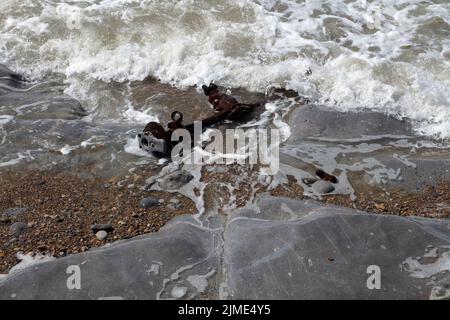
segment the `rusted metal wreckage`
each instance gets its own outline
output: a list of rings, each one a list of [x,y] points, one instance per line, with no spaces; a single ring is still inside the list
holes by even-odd
[[[193,136],[194,128],[194,123],[183,125],[183,114],[178,111],[174,111],[171,115],[172,122],[169,122],[167,131],[159,122],[149,122],[145,127],[142,133],[138,133],[139,145],[141,149],[160,157],[169,156],[173,147],[180,141],[171,141],[172,133],[178,129],[186,129]],[[209,86],[203,85],[202,88],[209,101],[214,107],[215,114],[212,115],[200,121],[203,129],[210,127],[226,120],[237,121],[241,121],[258,107],[263,105],[262,103],[248,104],[238,102],[233,96],[220,92],[216,84],[211,83]]]

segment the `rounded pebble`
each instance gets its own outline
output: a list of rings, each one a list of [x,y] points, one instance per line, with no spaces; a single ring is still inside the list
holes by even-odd
[[[10,226],[10,231],[11,235],[16,236],[16,237],[24,233],[28,230],[28,226],[26,223],[20,222],[16,222]]]
[[[114,231],[114,229],[112,225],[110,224],[96,224],[91,226],[91,231],[92,229],[93,233],[98,233],[96,232],[104,230],[102,231],[110,232]]]
[[[97,239],[102,240],[106,239],[108,235],[108,233],[106,231],[102,230],[101,230],[97,232],[96,235]]]
[[[145,198],[144,198],[140,201],[139,206],[142,208],[148,208],[152,207],[157,206],[160,204],[159,199],[154,197],[147,197]]]
[[[319,180],[312,185],[312,188],[317,192],[321,194],[327,194],[333,192],[335,189],[334,185],[330,182],[329,181]]]

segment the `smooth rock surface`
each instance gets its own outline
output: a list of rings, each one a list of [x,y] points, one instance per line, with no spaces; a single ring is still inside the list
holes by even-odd
[[[259,212],[244,209],[233,214],[225,234],[225,267],[227,271],[228,298],[237,299],[427,299],[439,280],[450,283],[450,269],[442,274],[433,271],[427,278],[414,277],[404,266],[404,261],[425,255],[427,246],[440,247],[440,258],[448,263],[445,246],[450,245],[450,220],[421,219],[367,214],[348,209],[317,205],[311,202],[267,198],[259,203]],[[374,265],[379,266],[381,273],[381,289],[368,290],[367,283],[368,276],[367,268]]]
[[[65,88],[61,84],[49,82],[39,84],[27,82],[25,78],[13,72],[5,66],[0,65],[0,105],[2,108],[2,113],[6,111],[9,114],[13,115],[18,119],[28,119],[32,120],[45,119],[64,119],[69,120],[78,119],[88,114],[78,101],[63,93]]]
[[[450,179],[450,155],[447,141],[440,142],[418,135],[413,131],[409,122],[395,119],[382,113],[366,110],[359,112],[342,112],[321,106],[311,105],[299,106],[293,108],[283,120],[289,125],[291,134],[287,141],[280,146],[280,166],[286,166],[282,171],[288,171],[299,180],[313,175],[317,167],[335,175],[338,179],[339,183],[335,185],[337,194],[347,194],[353,196],[357,193],[369,193],[375,191],[374,188],[380,188],[390,192],[389,189],[398,187],[409,192],[421,191],[428,185],[436,185],[439,181]]]
[[[321,106],[313,105],[306,105],[293,109],[288,117],[287,122],[291,129],[292,134],[288,143],[292,143],[299,139],[308,137],[336,139],[345,139],[360,138],[364,136],[406,135],[411,134],[411,128],[408,122],[399,120],[380,113],[366,110],[363,112],[342,112]]]
[[[200,296],[209,298],[234,299],[422,299],[446,297],[441,289],[450,284],[450,271],[437,268],[450,262],[450,220],[408,218],[396,216],[373,215],[349,209],[330,206],[312,201],[301,201],[277,197],[264,197],[259,200],[255,209],[235,210],[222,217],[214,216],[212,220],[197,220],[191,216],[177,217],[156,233],[120,242],[94,250],[35,265],[8,277],[0,282],[0,299],[43,299],[101,299],[112,297],[127,299],[161,299],[176,298],[191,299]],[[80,266],[82,289],[70,291],[66,285],[68,275],[65,270],[72,265]],[[367,288],[368,270],[369,266],[378,266],[381,271],[381,290]],[[437,248],[433,253],[435,264],[427,265],[420,259],[429,253],[430,248]]]
[[[36,264],[28,269],[14,274],[0,281],[0,299],[10,299],[14,293],[16,299],[103,299],[109,297],[120,297],[124,299],[165,299],[172,298],[173,287],[188,287],[184,298],[193,298],[196,294],[196,289],[185,279],[190,275],[206,275],[211,268],[218,268],[219,262],[215,246],[219,235],[218,231],[209,230],[198,225],[192,217],[184,216],[174,220],[163,227],[158,233],[133,239],[117,242],[110,246],[54,260],[53,263],[46,263]],[[80,266],[81,276],[81,290],[69,290],[66,284],[68,275],[65,270],[72,265]]]

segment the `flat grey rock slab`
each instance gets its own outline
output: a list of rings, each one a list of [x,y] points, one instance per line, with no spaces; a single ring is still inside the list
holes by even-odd
[[[221,224],[218,216],[213,216],[214,228],[209,227],[208,220],[185,216],[176,218],[156,233],[116,243],[111,246],[34,265],[10,275],[0,282],[0,299],[192,299],[199,298],[244,299],[420,299],[449,297],[450,278],[450,221],[446,220],[409,218],[394,216],[373,215],[349,209],[325,205],[318,202],[263,196],[252,209],[232,210]],[[67,282],[70,276],[67,271],[73,265],[80,269],[80,289],[68,289]],[[367,283],[371,266],[379,267],[381,289],[369,289]]]
[[[28,119],[32,120],[45,119],[64,119],[68,120],[79,119],[87,114],[79,102],[64,93],[64,88],[61,84],[48,82],[40,84],[29,82],[23,77],[0,64],[0,105],[3,109],[2,111],[14,116],[18,119]]]
[[[293,109],[287,118],[287,122],[291,129],[292,135],[287,143],[292,143],[300,139],[310,137],[330,139],[351,139],[360,138],[366,136],[407,135],[411,134],[411,127],[408,122],[399,120],[381,113],[366,110],[363,112],[342,112],[321,106],[315,105],[306,105]]]
[[[179,298],[191,298],[208,289],[208,278],[213,276],[217,272],[218,258],[215,254],[215,246],[218,242],[214,240],[214,232],[198,226],[196,221],[190,217],[185,216],[169,223],[157,233],[150,235],[116,243],[111,246],[34,265],[11,275],[0,282],[0,299],[169,299],[179,297],[180,291],[185,293]],[[76,282],[72,276],[79,272],[80,278],[80,289],[75,288]],[[198,285],[206,281],[207,288]]]
[[[411,191],[422,191],[424,187],[431,185],[435,185],[442,181],[450,180],[450,150],[448,152],[440,154],[436,152],[434,155],[426,155],[429,157],[418,155],[411,155],[408,160],[409,162],[407,166],[397,158],[386,156],[386,158],[381,160],[381,162],[386,164],[387,167],[397,168],[401,168],[401,179],[399,180],[390,181],[391,184],[400,185],[403,189]]]
[[[83,109],[78,101],[63,93],[63,88],[55,84],[53,88],[51,85],[46,85],[47,87],[38,88],[38,87],[28,89],[27,91],[13,91],[0,95],[0,103],[7,113],[13,115],[18,119],[29,120],[52,119],[59,119],[72,120],[79,119],[87,115],[87,112]]]
[[[450,222],[446,220],[416,219],[393,216],[372,215],[342,208],[319,206],[307,208],[305,204],[297,201],[273,199],[268,198],[259,203],[259,213],[252,210],[242,210],[235,213],[227,228],[225,236],[225,264],[229,297],[233,299],[428,299],[433,292],[444,286],[436,282],[450,283],[450,270],[438,270],[437,265],[450,265]],[[367,282],[372,273],[370,266],[378,267],[380,271],[381,289],[368,289]],[[434,262],[427,265],[419,258],[427,255],[426,251],[431,248],[437,248],[441,253]],[[281,216],[270,218],[273,211],[278,205]],[[419,277],[428,271],[428,277]]]

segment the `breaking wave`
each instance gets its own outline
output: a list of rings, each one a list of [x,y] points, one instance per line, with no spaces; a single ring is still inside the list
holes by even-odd
[[[98,81],[111,82],[140,81],[150,76],[180,88],[204,84],[212,80],[229,87],[243,87],[253,91],[263,92],[274,86],[295,90],[317,102],[345,111],[367,108],[414,121],[418,134],[440,138],[450,138],[450,3],[446,1],[392,0],[369,1],[361,0],[294,1],[290,0],[160,0],[93,0],[75,1],[27,0],[2,0],[0,4],[0,62],[36,80],[51,77],[62,77],[68,85],[66,91],[92,109],[100,98],[94,99],[89,95],[95,95],[92,85]]]

